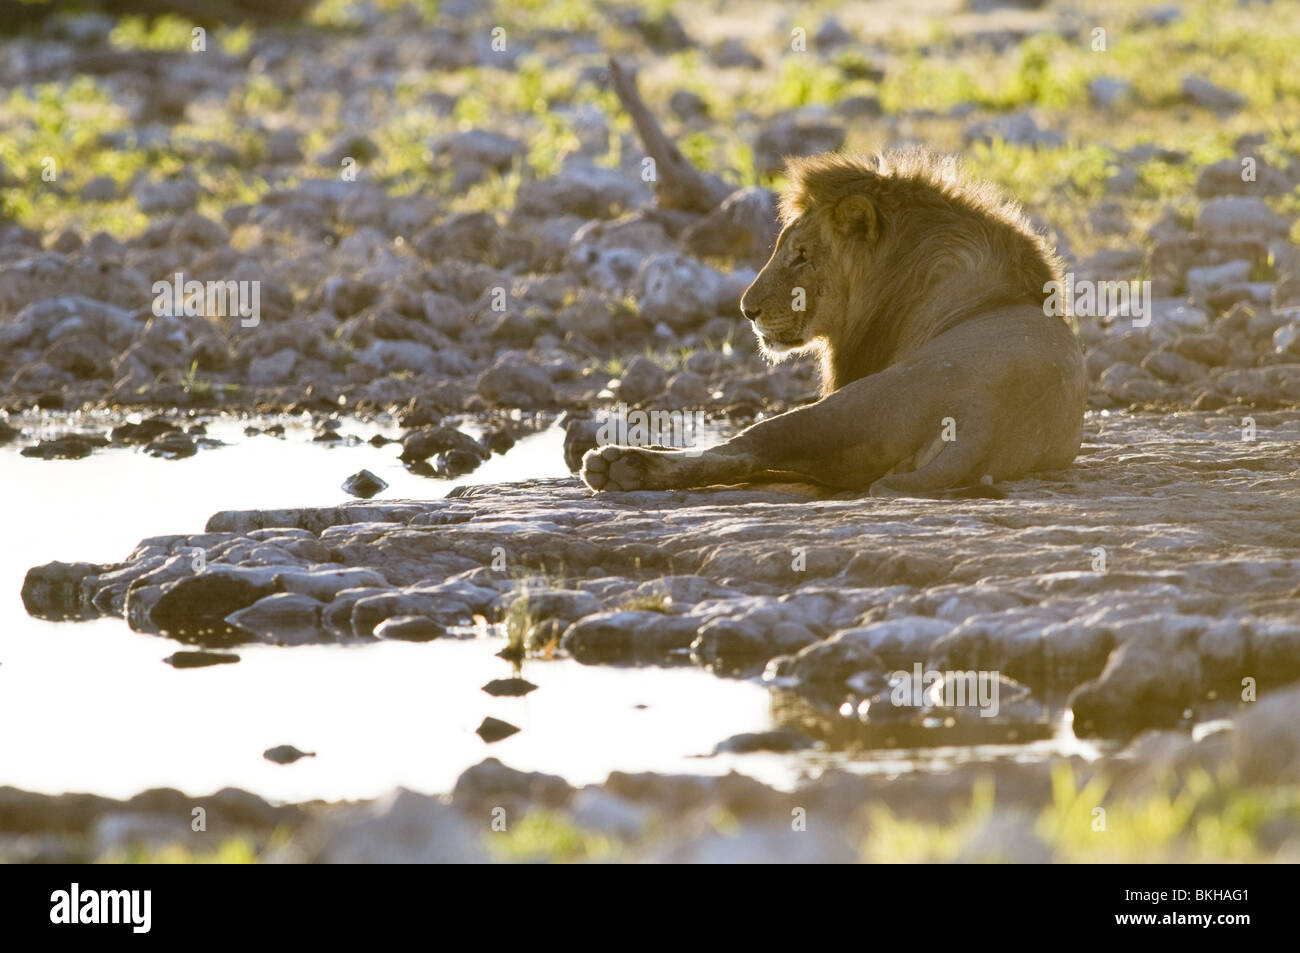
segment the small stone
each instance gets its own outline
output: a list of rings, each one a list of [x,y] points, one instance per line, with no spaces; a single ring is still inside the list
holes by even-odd
[[[1196,230],[1204,237],[1212,241],[1256,240],[1265,242],[1270,238],[1287,236],[1291,223],[1272,211],[1262,199],[1249,197],[1223,196],[1206,201],[1197,219]]]
[[[763,65],[763,61],[756,55],[748,49],[743,40],[738,37],[730,37],[719,41],[710,48],[709,57],[714,66],[724,69],[736,68],[757,69]]]
[[[484,399],[495,405],[531,409],[549,406],[554,402],[555,394],[550,375],[541,368],[529,365],[514,365],[502,363],[487,370],[478,379],[476,389]]]
[[[1239,93],[1221,87],[1201,78],[1188,76],[1182,80],[1182,92],[1184,99],[1198,106],[1218,112],[1234,112],[1242,108],[1248,100]]]
[[[374,629],[374,635],[380,639],[416,642],[431,641],[445,634],[445,628],[436,621],[424,616],[406,615],[393,617],[385,620]]]
[[[1132,84],[1125,80],[1108,77],[1096,77],[1088,82],[1087,89],[1090,101],[1104,109],[1114,109],[1130,100],[1133,92]]]
[[[514,677],[506,679],[494,679],[482,686],[482,690],[491,695],[499,697],[521,697],[537,689],[536,685],[520,677]]]
[[[780,753],[804,750],[813,747],[813,741],[801,732],[785,729],[761,732],[737,734],[717,744],[714,749],[714,754],[729,753],[774,752]]]
[[[85,202],[103,202],[112,201],[118,197],[118,185],[112,177],[104,175],[95,177],[86,182],[80,192],[80,199]]]
[[[197,668],[236,663],[240,661],[240,656],[231,653],[200,651],[179,651],[162,660],[177,669]]]
[[[49,460],[54,459],[79,459],[89,456],[94,448],[108,446],[108,441],[101,437],[71,434],[62,437],[40,441],[37,445],[24,448],[21,452],[22,456]]]
[[[152,456],[167,459],[180,459],[192,456],[197,453],[197,447],[194,441],[184,433],[176,432],[162,436],[147,445],[145,452]]]
[[[628,403],[633,405],[642,403],[660,395],[667,384],[668,376],[662,367],[643,355],[638,355],[629,362],[621,374],[618,392],[620,398]]]
[[[387,483],[367,469],[363,469],[345,479],[341,487],[346,492],[353,496],[363,499],[369,499],[388,487]]]
[[[484,718],[476,733],[487,743],[493,743],[504,739],[520,731],[519,728],[505,721],[489,716]]]
[[[302,751],[291,745],[282,745],[270,748],[263,752],[263,758],[278,764],[291,764],[304,757],[315,757],[316,753]]]

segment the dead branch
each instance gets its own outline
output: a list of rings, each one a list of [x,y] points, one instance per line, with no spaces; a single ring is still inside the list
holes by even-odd
[[[720,204],[734,190],[718,176],[703,174],[688,161],[664,131],[639,95],[634,77],[611,56],[609,66],[612,86],[622,105],[631,118],[647,154],[654,160],[656,202],[662,208],[706,214]]]

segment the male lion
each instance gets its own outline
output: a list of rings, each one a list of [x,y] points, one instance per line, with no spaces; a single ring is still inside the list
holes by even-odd
[[[1062,277],[1060,260],[1031,228],[1017,207],[989,187],[964,182],[954,161],[919,150],[866,159],[831,153],[789,162],[790,187],[781,200],[782,230],[770,259],[741,300],[741,311],[753,323],[763,351],[772,361],[807,352],[820,358],[823,396],[817,402],[759,422],[715,447],[694,451],[618,446],[597,447],[584,456],[581,478],[594,490],[666,489],[771,479],[797,480],[885,495],[923,494],[1019,477],[1033,470],[1067,467],[1078,452],[1087,393],[1082,349],[1067,322],[1044,312],[1045,285]]]

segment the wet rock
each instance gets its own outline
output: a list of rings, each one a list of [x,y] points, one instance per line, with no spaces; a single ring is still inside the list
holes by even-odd
[[[769,662],[764,673],[765,680],[794,687],[805,693],[836,702],[843,695],[847,681],[862,672],[883,673],[886,664],[859,640],[834,637],[805,647],[794,654],[775,658]]]
[[[688,648],[695,639],[699,619],[641,610],[616,610],[588,615],[575,622],[564,632],[560,646],[579,662],[590,664],[606,662],[661,659],[670,653]]]
[[[373,570],[359,567],[343,568],[287,568],[274,572],[273,583],[284,591],[306,595],[322,602],[330,602],[343,592],[387,587],[388,583],[383,575]],[[309,534],[282,542],[283,551],[293,554],[304,552],[311,558],[328,558],[328,552]]]
[[[203,651],[179,651],[163,659],[164,662],[178,669],[199,668],[225,664],[232,664],[241,661],[237,654]]]
[[[112,443],[127,445],[147,445],[164,436],[181,433],[181,428],[172,422],[160,417],[152,417],[137,423],[125,423],[113,428],[109,435]]]
[[[844,645],[852,644],[867,649],[869,653],[876,656],[888,667],[910,669],[913,664],[926,659],[931,647],[936,641],[952,632],[955,626],[952,622],[922,617],[905,617],[883,621],[866,627],[846,630],[837,634],[829,642]]]
[[[96,613],[88,608],[82,596],[83,583],[90,577],[95,577],[108,567],[83,562],[73,563],[53,562],[29,569],[24,578],[21,595],[26,611],[35,617],[55,620],[69,618],[93,617]]]
[[[323,604],[310,596],[299,593],[280,592],[265,596],[249,606],[230,613],[223,621],[259,640],[275,644],[302,644],[320,640],[320,616]],[[156,622],[157,610],[156,606],[153,614]]]
[[[24,448],[20,451],[22,456],[48,460],[59,459],[82,459],[90,455],[94,449],[108,446],[108,440],[97,435],[70,434],[61,437],[43,440],[35,445]]]
[[[1176,628],[1155,628],[1126,641],[1111,653],[1105,668],[1099,677],[1078,687],[1071,693],[1069,704],[1073,712],[1075,733],[1080,736],[1121,734],[1145,727],[1171,726],[1179,721],[1200,690],[1202,674],[1199,659],[1193,649],[1180,645],[1180,630]]]
[[[265,750],[262,755],[265,759],[277,764],[291,764],[304,757],[316,757],[315,752],[304,752],[291,745],[281,745]]]
[[[475,612],[482,608],[456,598],[454,589],[431,587],[426,589],[399,590],[360,598],[352,607],[352,630],[357,637],[368,637],[374,634],[381,623],[392,618],[416,616],[425,617],[443,627],[470,625]]]
[[[786,729],[780,729],[764,732],[737,734],[718,743],[713,750],[714,755],[722,753],[737,753],[767,752],[786,753],[811,748],[814,743],[810,738],[799,732]]]
[[[470,436],[450,426],[429,426],[407,433],[403,438],[401,459],[408,462],[424,460],[437,454],[455,452],[469,454],[477,460],[484,459],[487,455],[481,445]]]
[[[257,582],[248,574],[215,567],[168,585],[147,615],[160,631],[178,635],[211,631],[224,632],[227,628],[226,617],[274,593],[274,586],[269,582]]]
[[[385,620],[374,629],[374,635],[379,639],[419,642],[430,641],[446,634],[446,628],[435,620],[424,616],[413,615],[391,617]]]
[[[511,612],[523,610],[532,618],[538,620],[556,618],[574,620],[596,613],[600,610],[599,600],[591,593],[573,589],[526,589],[517,595],[511,594],[502,598],[503,614],[508,616]]]
[[[518,727],[499,719],[489,716],[485,718],[475,732],[487,743],[493,743],[504,739],[520,731]]]
[[[481,687],[483,691],[495,697],[521,697],[537,689],[536,685],[520,677],[512,677],[507,679],[493,679]]]
[[[144,451],[151,456],[167,459],[181,459],[195,455],[198,449],[195,441],[183,433],[177,432],[161,436],[149,443]]]
[[[795,621],[780,620],[778,616],[759,610],[740,617],[720,617],[701,625],[697,637],[691,644],[692,652],[708,663],[745,664],[761,663],[776,655],[794,652],[817,641],[819,637],[805,625]]]
[[[387,483],[367,469],[363,469],[348,477],[341,486],[343,490],[353,496],[364,499],[369,499],[388,487]]]

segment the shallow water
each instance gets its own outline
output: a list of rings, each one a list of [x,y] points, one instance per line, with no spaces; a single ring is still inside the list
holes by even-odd
[[[505,639],[301,647],[241,646],[239,664],[178,671],[160,661],[183,645],[131,631],[121,619],[52,623],[28,617],[18,595],[27,568],[52,560],[118,561],[146,536],[201,530],[209,515],[221,509],[335,504],[351,499],[338,488],[345,477],[365,466],[391,484],[377,499],[440,497],[457,484],[566,475],[559,427],[525,437],[507,454],[454,481],[414,477],[396,460],[400,448],[314,444],[309,424],[286,419],[286,439],[242,434],[249,421],[229,418],[208,423],[209,435],[230,443],[179,461],[155,459],[136,449],[106,448],[81,461],[23,459],[15,445],[0,451],[0,483],[5,489],[7,543],[0,552],[0,783],[51,793],[80,790],[122,797],[156,785],[203,793],[229,784],[281,800],[356,798],[377,795],[399,784],[434,792],[448,791],[464,768],[491,754],[520,769],[546,770],[580,783],[605,779],[610,770],[724,771],[727,759],[694,760],[722,737],[770,727],[768,691],[755,683],[724,680],[696,668],[628,669],[583,666],[569,660],[526,662],[523,674],[541,688],[522,699],[490,697],[479,686],[510,674],[510,666],[495,656]],[[487,714],[523,728],[513,737],[488,746],[473,731]],[[285,742],[319,755],[286,767],[265,761],[261,751]],[[342,433],[396,435],[395,428],[348,422]]]
[[[233,785],[279,801],[373,797],[398,785],[445,793],[464,769],[491,755],[516,768],[559,774],[575,784],[603,781],[611,770],[720,773],[735,769],[782,788],[831,766],[891,774],[992,758],[1041,758],[1056,750],[1092,754],[1061,724],[1056,738],[1031,744],[905,750],[704,756],[731,734],[768,730],[780,722],[773,696],[758,680],[724,679],[693,666],[626,668],[581,665],[568,659],[526,661],[522,675],[540,687],[524,698],[492,698],[480,686],[512,671],[495,653],[505,644],[501,637],[416,643],[382,642],[358,646],[240,646],[238,664],[178,671],[160,661],[184,645],[131,630],[119,619],[53,623],[28,617],[18,594],[27,568],[52,560],[117,561],[150,535],[200,531],[216,510],[338,504],[350,498],[338,486],[350,474],[367,467],[391,485],[375,499],[436,498],[458,485],[568,475],[562,460],[563,431],[556,426],[523,438],[508,452],[460,479],[440,480],[411,475],[397,459],[398,446],[319,444],[305,418],[285,418],[286,437],[244,436],[244,427],[274,421],[220,418],[207,422],[208,434],[227,443],[180,461],[155,459],[137,449],[107,448],[76,462],[23,459],[14,445],[0,451],[0,482],[11,505],[5,519],[8,543],[0,552],[0,783],[42,792],[86,791],[121,797],[160,785],[198,794]],[[523,731],[488,746],[474,732],[485,715],[505,719]],[[319,755],[282,767],[262,758],[264,749],[287,743]],[[367,439],[375,433],[397,436],[393,425],[348,421],[341,433]],[[73,418],[103,428],[114,420]]]

